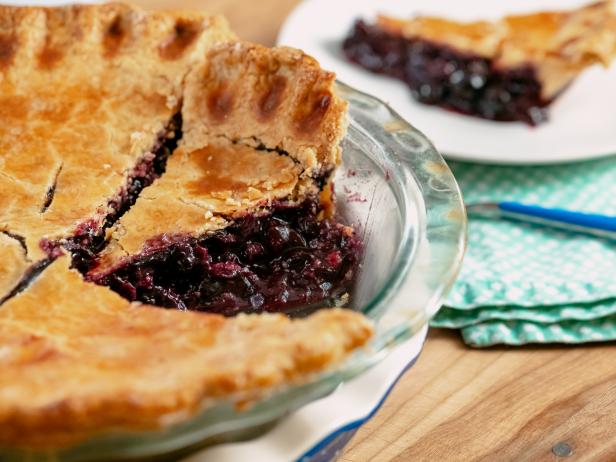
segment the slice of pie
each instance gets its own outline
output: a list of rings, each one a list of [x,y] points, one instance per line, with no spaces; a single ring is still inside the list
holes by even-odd
[[[437,105],[461,113],[498,121],[523,121],[534,126],[548,119],[546,109],[584,69],[597,63],[609,66],[616,53],[616,14],[612,0],[595,3],[572,11],[546,12],[506,17],[499,21],[462,23],[434,17],[417,17],[405,20],[380,15],[373,25],[358,19],[342,46],[348,59],[372,71],[393,76],[406,82],[415,98],[422,103]]]
[[[180,422],[220,400],[251,402],[286,386],[303,383],[337,365],[370,340],[372,324],[359,313],[338,308],[316,309],[344,305],[360,260],[361,242],[353,228],[337,222],[333,210],[331,177],[340,160],[340,142],[346,130],[346,104],[333,92],[334,76],[298,50],[262,47],[237,41],[221,18],[191,13],[148,13],[118,4],[49,8],[0,7],[0,324],[0,447],[55,448],[107,431],[154,429]],[[298,314],[316,313],[297,319],[264,310]]]

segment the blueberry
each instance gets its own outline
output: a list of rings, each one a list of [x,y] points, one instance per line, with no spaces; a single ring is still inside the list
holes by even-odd
[[[259,258],[264,255],[265,251],[264,247],[260,243],[254,242],[247,242],[244,247],[242,253],[242,257],[249,263],[256,261]]]
[[[259,294],[255,294],[250,297],[250,303],[253,308],[261,308],[265,302],[265,298],[262,294],[258,293]]]
[[[271,249],[275,251],[280,251],[285,248],[289,241],[290,235],[290,231],[288,227],[280,225],[278,226],[269,226],[267,233],[268,244]]]
[[[219,262],[211,265],[210,271],[213,276],[218,278],[229,279],[236,278],[243,268],[239,264],[232,262]]]

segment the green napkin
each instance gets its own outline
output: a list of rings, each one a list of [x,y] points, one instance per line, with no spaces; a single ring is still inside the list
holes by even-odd
[[[472,218],[469,223],[468,249],[461,273],[444,307],[433,321],[434,326],[461,329],[464,340],[473,346],[485,346],[502,343],[516,345],[533,342],[554,342],[575,343],[616,339],[616,242],[537,226],[500,220]],[[457,162],[450,163],[467,203],[513,201],[550,207],[560,207],[584,212],[616,215],[616,156],[583,163],[537,167],[475,165]]]

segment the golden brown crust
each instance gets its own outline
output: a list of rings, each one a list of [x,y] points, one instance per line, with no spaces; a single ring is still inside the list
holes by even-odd
[[[216,315],[164,309],[131,303],[106,288],[84,282],[77,272],[68,269],[68,258],[59,258],[24,292],[7,302],[0,311],[0,370],[0,444],[38,446],[66,444],[93,434],[115,429],[138,430],[155,428],[185,419],[220,398],[248,400],[257,399],[282,386],[303,382],[343,360],[350,352],[366,343],[373,332],[369,323],[362,315],[346,310],[323,310],[303,320],[292,320],[282,315],[242,315],[235,318],[226,318]]]
[[[43,257],[38,244],[41,238],[57,239],[71,234],[79,223],[92,218],[101,222],[107,211],[107,201],[120,192],[130,171],[154,146],[174,112],[178,111],[183,80],[190,66],[202,58],[206,48],[216,42],[234,38],[221,18],[206,16],[146,13],[118,4],[97,6],[74,6],[54,9],[0,7],[0,56],[4,56],[0,70],[0,150],[3,160],[0,188],[3,192],[0,202],[0,229],[8,229],[24,237],[32,259]],[[53,200],[45,210],[46,193],[54,187]]]
[[[283,47],[269,49],[258,45],[236,42],[215,46],[209,51],[203,64],[192,70],[187,78],[183,111],[185,136],[184,143],[189,148],[202,146],[205,138],[222,137],[256,146],[261,144],[268,148],[282,150],[298,161],[304,170],[303,176],[308,177],[333,169],[340,161],[340,143],[346,131],[346,103],[336,95],[333,88],[335,75],[320,68],[316,61],[299,50]]]
[[[548,101],[556,95],[583,70],[592,65],[599,64],[607,67],[616,55],[616,11],[612,0],[592,4],[577,10],[562,12],[548,12],[522,16],[512,16],[504,19],[510,34],[508,40],[504,42],[497,62],[503,66],[513,66],[529,62],[533,63],[537,70],[539,79],[543,84],[542,94]]]
[[[383,15],[377,17],[377,25],[391,33],[403,35],[408,38],[419,37],[429,41],[453,45],[457,49],[487,57],[494,57],[505,32],[500,24],[482,21],[462,23],[436,17],[418,17],[407,20],[403,20]]]
[[[543,85],[542,92],[545,99],[550,100],[584,69],[596,63],[608,66],[616,55],[616,13],[613,0],[594,3],[571,11],[557,11],[508,16],[497,22],[486,22],[462,23],[434,17],[419,17],[404,21],[384,16],[379,17],[378,22],[381,27],[409,38],[419,37],[467,52],[493,59],[499,67],[508,68],[530,64],[534,66]]]

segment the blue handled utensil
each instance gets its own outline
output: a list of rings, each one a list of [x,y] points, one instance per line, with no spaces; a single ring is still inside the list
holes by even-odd
[[[616,239],[616,216],[583,213],[561,209],[553,209],[513,202],[502,202],[498,203],[482,203],[467,205],[466,209],[469,215],[491,218],[501,218],[530,223],[581,233],[612,239]]]

